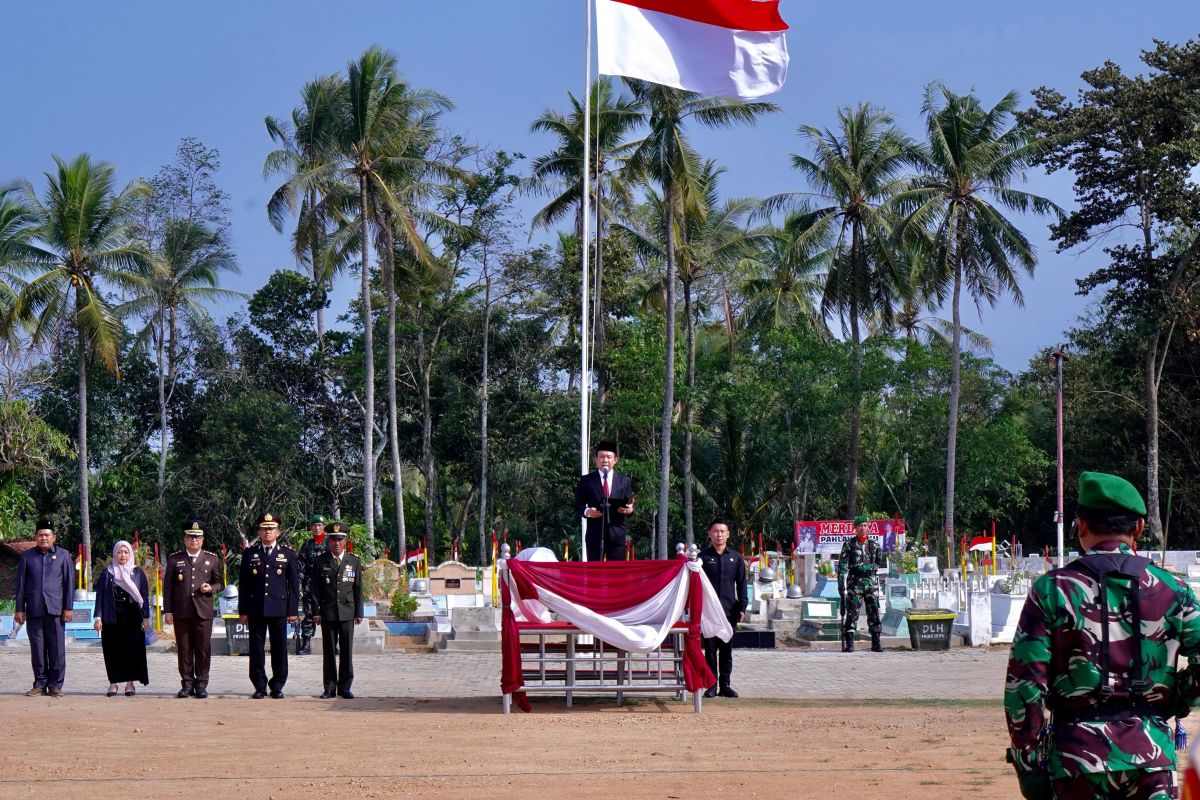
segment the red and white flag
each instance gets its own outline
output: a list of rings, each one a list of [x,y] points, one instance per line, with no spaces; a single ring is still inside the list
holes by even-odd
[[[406,554],[405,563],[410,564],[416,562],[421,562],[424,558],[425,553],[423,548],[409,549]]]
[[[780,90],[786,77],[788,61],[785,33],[788,27],[779,14],[779,0],[596,0],[598,61],[600,74],[624,76],[700,93],[742,99],[756,98]]]

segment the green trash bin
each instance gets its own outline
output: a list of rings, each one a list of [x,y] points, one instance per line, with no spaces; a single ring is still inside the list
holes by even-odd
[[[949,650],[954,621],[957,616],[956,612],[944,609],[910,609],[905,612],[905,617],[908,624],[911,647],[917,651]]]

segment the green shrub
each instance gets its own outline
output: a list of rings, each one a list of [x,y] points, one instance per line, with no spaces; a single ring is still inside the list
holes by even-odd
[[[395,619],[404,621],[411,620],[418,606],[418,601],[407,593],[403,588],[397,588],[391,597],[390,612]]]

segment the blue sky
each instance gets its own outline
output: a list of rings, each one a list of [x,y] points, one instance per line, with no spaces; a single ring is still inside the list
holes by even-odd
[[[151,175],[172,156],[180,137],[195,136],[222,154],[221,184],[232,196],[232,233],[242,272],[229,287],[252,293],[274,269],[292,266],[287,239],[270,228],[264,208],[272,187],[261,176],[262,161],[271,148],[262,117],[288,115],[304,81],[338,70],[372,43],[392,49],[409,81],[447,94],[457,105],[447,124],[470,140],[535,156],[550,148],[550,140],[529,134],[529,123],[548,107],[564,108],[566,93],[583,87],[583,0],[363,0],[351,3],[269,0],[191,3],[133,0],[103,3],[65,0],[49,3],[9,3],[0,30],[0,63],[6,75],[7,115],[0,122],[0,182],[24,176],[40,188],[52,153],[68,156],[84,151],[115,164],[122,180]],[[760,196],[802,188],[788,165],[798,124],[829,125],[838,107],[868,101],[890,109],[908,133],[919,134],[922,88],[940,78],[958,92],[974,88],[988,104],[1012,88],[1023,93],[1045,84],[1073,94],[1080,72],[1111,59],[1136,72],[1138,54],[1156,38],[1179,42],[1200,34],[1200,4],[1196,0],[948,2],[861,2],[850,15],[845,4],[782,0],[792,60],[786,88],[772,98],[784,110],[751,129],[693,132],[699,150],[728,168],[723,190],[729,195]],[[993,337],[997,362],[1020,370],[1039,347],[1057,342],[1088,301],[1074,296],[1074,280],[1092,269],[1100,253],[1056,255],[1039,220],[1024,223],[1042,258],[1036,276],[1025,284],[1026,306],[1020,310],[1007,301],[978,320],[969,309],[963,319]],[[1072,196],[1067,176],[1032,176],[1028,187],[1067,206]]]

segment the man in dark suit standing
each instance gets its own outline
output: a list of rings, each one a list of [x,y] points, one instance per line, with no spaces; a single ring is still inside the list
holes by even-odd
[[[273,699],[284,698],[283,689],[288,675],[287,622],[298,622],[299,586],[299,562],[295,551],[278,543],[279,520],[269,512],[259,518],[257,525],[259,541],[243,551],[239,575],[239,614],[241,622],[249,628],[249,676],[255,690],[253,699],[266,697],[268,688]],[[265,644],[268,633],[270,638],[272,673],[268,681],[265,666]]]
[[[362,621],[364,610],[362,590],[362,566],[359,557],[346,552],[347,532],[339,521],[327,526],[325,535],[328,542],[328,550],[317,556],[310,582],[310,605],[314,610],[314,621],[322,632],[324,690],[320,697],[325,700],[337,696],[347,699],[354,698],[351,688],[354,676],[352,654],[354,627]]]
[[[634,512],[631,477],[615,472],[618,451],[614,442],[600,440],[595,447],[595,462],[597,469],[580,478],[575,493],[575,505],[578,514],[587,519],[585,542],[585,553],[588,561],[599,561],[603,557],[613,561],[626,560],[625,518]]]
[[[211,637],[214,615],[213,596],[223,589],[218,555],[202,549],[204,530],[201,521],[193,520],[184,529],[185,548],[168,556],[165,567],[163,594],[166,624],[174,625],[178,663],[182,689],[176,694],[180,699],[192,696],[202,699],[206,697],[211,661]]]
[[[727,547],[730,534],[729,524],[722,519],[715,519],[710,524],[707,532],[711,544],[698,553],[702,568],[720,600],[723,612],[735,633],[738,623],[744,619],[748,602],[746,565],[741,555]],[[707,637],[703,639],[706,660],[710,669],[717,678],[717,683],[707,689],[703,696],[710,698],[717,696],[737,698],[739,694],[731,687],[732,657],[731,641],[724,641],[717,637]]]
[[[35,532],[36,547],[23,552],[17,564],[14,623],[27,624],[34,681],[32,688],[26,692],[27,696],[49,695],[55,697],[61,696],[65,675],[65,623],[73,621],[73,609],[75,574],[73,559],[65,549],[55,546],[56,536],[50,523],[38,522]]]

